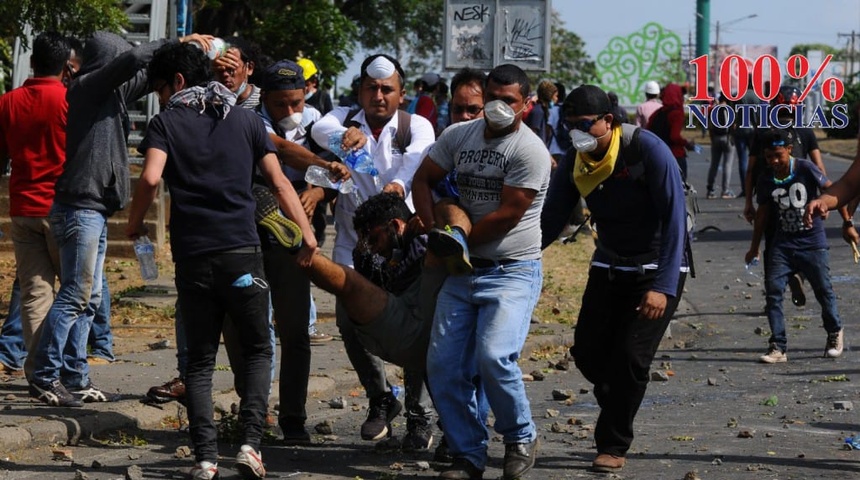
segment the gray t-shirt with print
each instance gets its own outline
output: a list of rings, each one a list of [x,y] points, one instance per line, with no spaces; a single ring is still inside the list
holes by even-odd
[[[505,236],[473,248],[470,252],[471,256],[494,260],[506,259],[525,260],[541,258],[541,239],[540,216],[549,181],[551,164],[550,155],[541,139],[523,124],[516,131],[501,138],[484,139],[485,120],[477,119],[472,121],[456,124],[448,127],[439,138],[430,153],[432,160],[447,172],[456,169],[457,186],[460,194],[459,204],[468,214],[473,224],[479,222],[483,217],[499,208],[503,185],[537,191],[537,195],[517,225]]]

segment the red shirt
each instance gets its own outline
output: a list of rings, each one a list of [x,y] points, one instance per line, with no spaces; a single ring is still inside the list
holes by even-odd
[[[10,216],[47,217],[54,198],[54,186],[63,169],[65,158],[67,112],[66,87],[56,78],[30,78],[20,87],[11,91],[0,97],[0,154],[5,151],[11,160],[10,191]]]

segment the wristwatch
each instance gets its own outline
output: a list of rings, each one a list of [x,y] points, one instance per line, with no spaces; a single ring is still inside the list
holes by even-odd
[[[843,221],[843,228],[848,227],[854,227],[853,217],[848,219]]]

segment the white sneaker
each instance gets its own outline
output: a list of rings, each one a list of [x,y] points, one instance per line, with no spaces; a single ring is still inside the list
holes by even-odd
[[[787,362],[787,355],[774,344],[771,344],[767,353],[758,358],[761,363],[773,364],[778,363],[783,363]]]
[[[248,445],[242,445],[236,459],[236,467],[243,479],[252,480],[264,478],[266,473],[263,463],[261,453],[257,451],[252,447]]]
[[[844,329],[840,329],[837,333],[829,333],[827,337],[825,357],[834,358],[838,357],[842,354],[843,350],[843,333]]]
[[[191,469],[190,474],[192,480],[212,480],[219,477],[218,473],[217,464],[206,461],[203,461],[198,463]]]

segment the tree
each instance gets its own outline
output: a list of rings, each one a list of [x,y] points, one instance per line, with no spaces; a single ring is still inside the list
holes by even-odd
[[[597,70],[595,64],[585,51],[585,42],[575,33],[564,28],[564,23],[560,18],[558,12],[553,11],[552,15],[551,30],[550,77],[554,80],[561,83],[570,88],[574,88],[584,83],[593,83],[597,77]]]
[[[792,47],[789,56],[797,54],[807,56],[809,51],[819,50],[823,52],[825,56],[833,54],[838,60],[845,53],[839,49],[826,44],[818,43],[813,44],[797,44]]]
[[[238,34],[261,45],[266,54],[276,59],[285,58],[294,59],[300,54],[310,57],[327,78],[331,78],[343,71],[359,45],[366,50],[388,53],[401,59],[409,55],[421,58],[439,56],[441,51],[442,11],[443,0],[343,0],[321,1],[285,0],[210,0],[196,13],[196,28],[198,32],[224,36]]]
[[[55,31],[68,35],[83,38],[98,30],[105,30],[117,32],[128,23],[128,19],[117,0],[5,0],[0,2],[0,62],[2,69],[0,76],[0,92],[4,91],[11,86],[11,72],[13,61],[12,46],[16,38],[26,40],[26,31],[29,26],[34,32]]]

